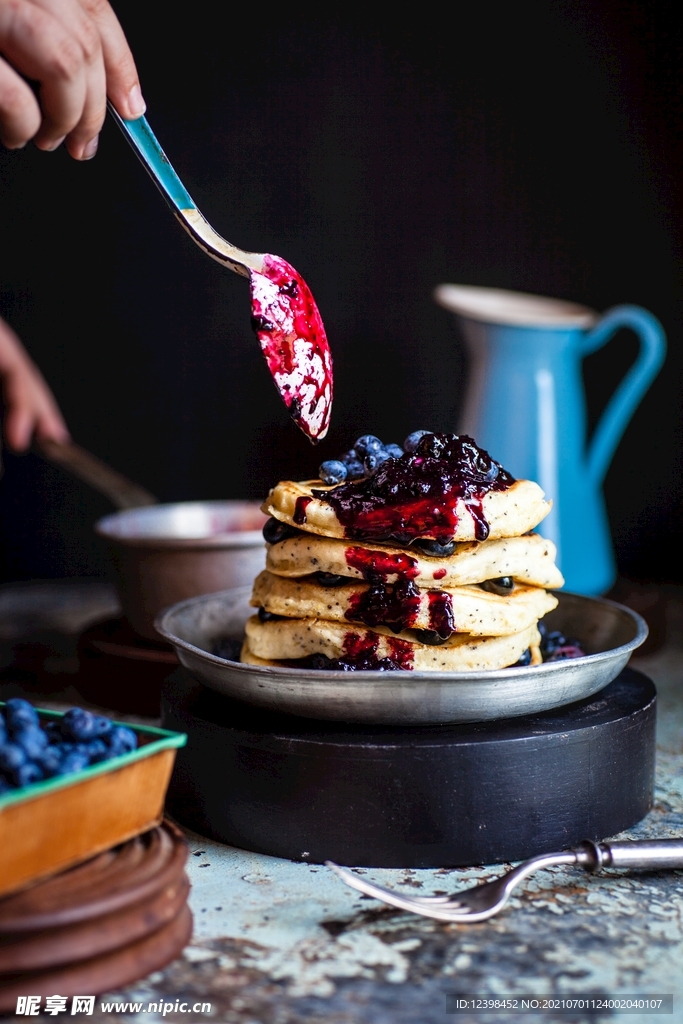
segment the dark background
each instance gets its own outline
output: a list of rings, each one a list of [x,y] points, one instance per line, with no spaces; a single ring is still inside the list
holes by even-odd
[[[397,441],[417,427],[455,430],[466,381],[466,363],[453,318],[431,301],[432,287],[444,281],[505,287],[572,299],[602,310],[619,302],[641,303],[661,318],[670,340],[667,364],[630,424],[606,481],[606,495],[621,572],[639,579],[682,580],[678,535],[683,525],[681,386],[681,174],[683,170],[680,3],[593,0],[450,5],[445,21],[434,6],[389,18],[375,14],[306,15],[291,5],[243,6],[235,23],[216,0],[194,0],[183,24],[169,24],[167,3],[125,1],[115,5],[136,54],[151,123],[199,207],[222,234],[244,248],[282,254],[308,279],[324,317],[335,357],[336,398],[330,439],[315,451],[290,423],[270,381],[248,321],[248,284],[205,257],[182,232],[112,122],[106,124],[96,160],[80,166],[63,153],[0,152],[0,310],[23,338],[56,393],[75,439],[165,500],[262,496],[279,477],[304,477],[366,430]],[[5,455],[5,475],[0,485],[0,579],[101,574],[105,561],[90,532],[93,519],[109,510],[105,501],[35,457]],[[626,332],[584,364],[592,425],[635,353],[636,343]]]

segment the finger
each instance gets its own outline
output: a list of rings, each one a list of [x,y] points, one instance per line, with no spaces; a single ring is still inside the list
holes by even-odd
[[[41,115],[37,102],[29,85],[0,57],[0,140],[8,148],[12,149],[24,146],[37,132],[41,123]]]
[[[91,159],[96,154],[99,136],[106,114],[106,77],[101,48],[98,41],[99,58],[86,64],[86,94],[81,118],[66,140],[66,147],[71,156],[79,160]]]
[[[32,435],[35,418],[29,389],[26,385],[26,381],[17,376],[13,375],[5,380],[4,394],[5,404],[5,416],[4,427],[5,437],[8,445],[13,451],[18,452],[24,451],[28,446]]]
[[[78,0],[31,0],[38,6],[47,11],[60,22],[63,26],[79,43],[83,51],[85,80],[85,98],[80,120],[67,136],[66,145],[69,152],[75,159],[88,159],[95,154],[99,135],[106,113],[106,80],[99,28]]]
[[[59,409],[49,388],[36,367],[30,364],[23,364],[5,379],[5,436],[9,447],[18,452],[26,450],[34,434],[38,439],[62,442],[69,440],[69,433]]]
[[[104,58],[108,95],[119,114],[125,119],[135,119],[143,115],[146,109],[134,60],[122,29],[115,14],[107,0],[78,0],[98,27]]]
[[[54,149],[79,121],[84,107],[86,87],[84,51],[77,37],[47,10],[28,0],[12,0],[12,3],[0,3],[0,33],[5,57],[21,73],[40,82],[40,103],[43,114],[41,126],[35,137],[36,145],[42,149]]]
[[[60,443],[64,443],[70,440],[70,434],[66,425],[58,410],[56,408],[42,410],[36,420],[34,433],[37,439],[42,440],[52,440]]]

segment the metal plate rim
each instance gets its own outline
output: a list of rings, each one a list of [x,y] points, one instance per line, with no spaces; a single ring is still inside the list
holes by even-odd
[[[302,679],[302,670],[297,668],[249,665],[218,657],[177,636],[168,629],[168,620],[183,610],[209,601],[246,596],[251,592],[249,586],[230,589],[187,599],[161,612],[155,620],[155,630],[177,650],[183,650],[219,667],[228,667],[232,670],[249,675],[256,673],[267,678]],[[461,682],[505,680],[520,677],[555,675],[566,662],[553,662],[535,666],[510,667],[497,670],[458,672],[396,670],[389,675],[391,679],[401,678],[406,681]],[[597,665],[614,659],[621,654],[629,655],[643,644],[648,634],[648,627],[644,619],[632,609],[606,598],[594,598],[562,592],[571,597],[616,609],[631,618],[636,629],[635,636],[628,642],[618,647],[572,660],[573,665]],[[317,682],[349,680],[349,674],[341,671],[306,669],[304,680]],[[359,671],[353,673],[354,680],[377,680],[378,673],[371,671]]]

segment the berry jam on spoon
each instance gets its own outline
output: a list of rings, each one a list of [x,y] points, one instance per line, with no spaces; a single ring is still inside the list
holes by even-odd
[[[252,322],[273,380],[294,421],[314,443],[324,438],[329,428],[333,391],[332,358],[321,317],[309,288],[294,268],[278,256],[243,251],[222,238],[202,216],[160,146],[144,116],[136,120],[123,120],[110,104],[110,112],[166,199],[183,227],[204,252],[229,269],[249,279],[251,287]]]

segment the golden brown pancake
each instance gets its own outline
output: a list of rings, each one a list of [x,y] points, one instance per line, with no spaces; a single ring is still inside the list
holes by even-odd
[[[277,484],[262,507],[265,513],[304,531],[332,538],[345,538],[347,533],[331,504],[322,498],[312,496],[312,491],[331,490],[318,480],[300,482],[284,481]],[[488,540],[521,536],[535,527],[550,511],[553,503],[546,501],[539,485],[532,481],[518,480],[504,490],[491,490],[482,497],[483,514],[489,526]],[[476,540],[475,521],[468,506],[462,498],[456,498],[453,506],[459,519],[453,535],[454,540],[464,542]],[[303,516],[297,513],[297,500],[303,498],[308,499]],[[428,531],[422,535],[429,539],[433,534]]]
[[[452,590],[432,591],[422,590],[417,594],[418,609],[411,607],[410,628],[439,631],[440,618],[435,620],[430,594],[438,597],[437,607],[440,614],[445,602],[456,631],[477,636],[499,636],[515,634],[532,625],[558,605],[557,599],[543,589],[517,584],[509,595],[503,596],[487,592],[476,586],[461,587]],[[313,618],[345,623],[363,621],[362,601],[370,589],[369,584],[355,581],[334,588],[322,586],[314,577],[294,579],[274,575],[264,570],[255,580],[251,603],[255,607],[262,607],[269,613],[290,618]]]
[[[310,618],[302,619],[281,619],[263,623],[254,615],[246,623],[246,637],[241,656],[242,662],[258,664],[295,660],[314,654],[322,654],[334,660],[358,649],[370,650],[377,659],[388,658],[407,670],[430,671],[478,671],[499,669],[515,664],[528,648],[537,648],[541,637],[535,623],[514,635],[478,638],[465,634],[455,634],[439,647],[421,644],[408,632],[395,635],[385,627],[368,628],[363,626]]]
[[[299,534],[273,545],[268,545],[266,566],[275,575],[293,577],[306,576],[318,571],[364,580],[366,571],[378,572],[389,582],[395,582],[399,575],[407,574],[421,588],[455,588],[507,576],[520,582],[540,587],[557,588],[563,585],[564,579],[554,563],[556,549],[552,542],[536,534],[511,538],[459,544],[452,555],[445,557],[433,557],[422,554],[415,548],[403,548]]]

